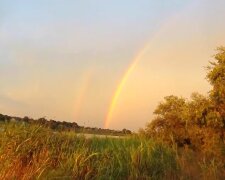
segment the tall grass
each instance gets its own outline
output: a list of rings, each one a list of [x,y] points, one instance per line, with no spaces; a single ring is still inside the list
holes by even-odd
[[[28,125],[24,125],[13,123],[1,124],[0,139],[0,179],[108,179],[106,180],[115,179],[177,179],[178,165],[176,161],[176,155],[174,151],[161,143],[156,142],[142,138],[136,137],[130,137],[118,139],[110,138],[99,138],[95,137],[90,139],[77,135],[71,132],[57,132],[38,126]]]

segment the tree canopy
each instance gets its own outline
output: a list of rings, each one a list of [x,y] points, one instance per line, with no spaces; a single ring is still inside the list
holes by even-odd
[[[202,147],[208,143],[211,139],[220,141],[224,141],[225,127],[225,47],[219,47],[213,61],[212,60],[207,68],[207,75],[206,77],[212,86],[212,88],[207,97],[197,93],[192,93],[189,99],[172,95],[165,97],[163,101],[157,106],[154,112],[155,116],[153,120],[148,123],[144,132],[148,136],[161,139],[169,143],[174,143],[174,142],[180,146],[189,145],[193,147],[193,148]]]

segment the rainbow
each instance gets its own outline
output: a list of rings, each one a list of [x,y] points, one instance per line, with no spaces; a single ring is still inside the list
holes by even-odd
[[[132,62],[124,74],[123,77],[120,82],[113,96],[108,113],[107,114],[104,124],[104,128],[106,129],[108,128],[113,116],[114,111],[118,101],[120,95],[130,75],[134,70],[148,49],[149,48],[149,44],[148,44],[141,49]]]
[[[159,35],[164,32],[167,28],[168,26],[177,21],[175,21],[181,13],[183,14],[189,10],[195,5],[196,1],[193,1],[193,2],[187,5],[183,10],[179,12],[174,14],[170,19],[170,20],[165,22],[156,33],[151,40],[152,41],[148,41],[149,43],[142,48],[137,54],[135,58],[133,59],[131,64],[129,65],[120,82],[116,89],[116,90],[112,98],[111,103],[104,122],[104,128],[108,128],[112,119],[114,111],[121,93],[130,75],[134,70],[138,64],[141,59],[142,59],[146,52],[146,51],[150,49],[150,45],[153,45],[154,40],[161,36]]]

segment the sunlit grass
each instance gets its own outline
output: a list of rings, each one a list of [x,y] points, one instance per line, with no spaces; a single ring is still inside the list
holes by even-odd
[[[96,137],[89,139],[79,136],[72,132],[54,132],[51,130],[38,126],[28,125],[24,125],[13,123],[1,124],[0,139],[0,179],[50,179],[54,178],[67,179],[149,179],[162,179],[169,176],[175,178],[178,170],[178,166],[176,162],[176,157],[174,152],[163,144],[137,137],[130,137],[117,139],[113,138],[100,138]]]

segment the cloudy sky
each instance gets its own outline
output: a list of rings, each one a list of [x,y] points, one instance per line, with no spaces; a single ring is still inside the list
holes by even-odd
[[[197,91],[206,95],[210,88],[205,78],[206,72],[205,68],[215,52],[217,46],[225,45],[225,0],[157,0],[68,0],[40,0],[36,1],[24,0],[0,0],[0,113],[19,116],[29,116],[34,118],[45,117],[58,120],[76,122],[81,125],[99,127],[103,127],[107,120],[107,128],[119,129],[126,128],[133,130],[143,127],[153,117],[152,113],[157,104],[162,100],[164,96],[172,94],[189,98],[191,92]]]

